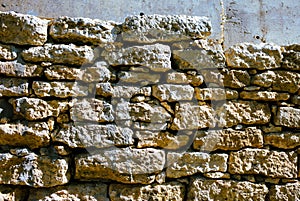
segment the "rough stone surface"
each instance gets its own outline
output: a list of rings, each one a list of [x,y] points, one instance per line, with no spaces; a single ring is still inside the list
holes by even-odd
[[[257,174],[266,176],[274,178],[297,178],[297,154],[294,152],[287,152],[271,151],[264,149],[253,149],[248,148],[235,152],[231,152],[229,159],[229,172],[232,174],[252,174],[257,175]]]
[[[7,76],[16,77],[39,77],[42,75],[43,69],[42,67],[37,65],[31,64],[23,64],[15,62],[16,61],[10,62],[1,62],[0,60],[0,74]]]
[[[227,170],[227,163],[228,155],[226,154],[211,154],[199,152],[188,152],[183,154],[179,153],[168,153],[167,158],[168,161],[167,166],[166,173],[167,177],[172,178],[180,178],[180,177],[192,175],[198,173],[215,172],[219,171],[222,172],[226,172]]]
[[[178,85],[167,84],[163,84],[159,85],[156,85],[152,87],[152,95],[161,101],[167,101],[172,102],[177,101],[192,100],[194,93],[194,88],[189,85]]]
[[[245,43],[241,43],[236,45],[232,46],[225,51],[226,60],[229,67],[234,68],[244,68],[242,69],[254,68],[259,70],[272,69],[278,68],[282,65],[280,63],[282,58],[281,47],[273,44],[268,44],[264,43],[258,44]]]
[[[87,43],[98,44],[110,42],[114,41],[116,37],[116,33],[114,33],[114,29],[116,25],[113,21],[104,21],[95,19],[83,18],[71,18],[66,16],[55,19],[52,23],[50,29],[50,34],[53,39],[60,41],[64,41],[76,43]]]
[[[19,124],[0,124],[0,145],[4,145],[24,147],[28,147],[31,149],[40,148],[38,147],[48,146],[50,143],[50,137],[49,128],[46,122],[29,122],[25,124],[17,123]]]
[[[207,151],[224,150],[237,150],[241,149],[245,147],[254,147],[259,148],[263,147],[263,136],[261,130],[254,127],[249,127],[244,130],[235,130],[230,128],[226,129],[216,130],[200,131],[199,130],[193,143],[193,148],[197,150]]]
[[[240,97],[243,99],[253,100],[260,101],[281,101],[288,100],[290,97],[291,96],[287,93],[270,92],[268,91],[244,91],[240,93]]]
[[[126,86],[114,86],[113,89],[113,97],[116,98],[122,98],[129,99],[133,97],[135,95],[139,95],[150,96],[151,94],[151,87],[144,87]]]
[[[291,100],[293,104],[300,105],[300,95],[294,95]]]
[[[236,89],[245,87],[250,85],[250,76],[247,71],[239,70],[225,70],[223,73],[222,71],[223,79],[219,80],[222,82],[223,86]],[[219,82],[218,80],[217,83]]]
[[[160,74],[155,74],[147,72],[139,72],[123,71],[118,74],[119,79],[119,83],[140,83],[141,86],[150,84],[159,83],[160,79]]]
[[[85,183],[81,184],[71,184],[68,186],[63,186],[46,189],[31,189],[29,193],[28,201],[37,201],[35,200],[44,201],[53,201],[72,200],[76,201],[74,200],[99,201],[108,201],[107,194],[107,188],[108,188],[106,184],[98,183]]]
[[[184,199],[185,189],[184,185],[178,182],[168,182],[170,183],[158,184],[150,185],[138,186],[134,186],[118,184],[112,184],[109,189],[109,194],[112,201],[135,200],[162,200],[183,201]]]
[[[47,38],[48,20],[41,19],[34,16],[21,14],[14,12],[0,12],[1,29],[0,34],[0,41],[6,43],[11,43],[21,45],[42,45],[46,42]]]
[[[15,46],[4,45],[0,44],[0,60],[15,60],[17,57],[17,53],[15,48],[13,47]]]
[[[295,182],[297,183],[289,183],[285,185],[275,185],[270,188],[270,200],[276,200],[280,201],[291,200],[295,200],[295,201],[300,199],[300,182]]]
[[[31,186],[36,187],[49,187],[58,185],[62,185],[68,183],[70,177],[68,170],[68,158],[57,158],[46,156],[39,156],[34,153],[29,152],[25,149],[21,150],[16,150],[14,155],[10,153],[1,153],[0,156],[2,162],[0,164],[0,184],[23,185]]]
[[[29,84],[27,81],[27,80],[15,78],[1,78],[0,81],[0,97],[5,96],[11,96],[9,97],[18,96],[28,96],[29,94]]]
[[[58,64],[64,64],[77,65],[79,66],[83,64],[92,62],[94,58],[94,54],[92,48],[88,46],[77,46],[73,44],[68,45],[62,44],[45,44],[44,46],[40,47],[32,47],[27,50],[24,50],[21,54],[24,60],[28,61],[29,62],[50,62]]]
[[[271,133],[264,136],[264,142],[265,144],[280,148],[285,149],[292,149],[298,146],[300,146],[300,133],[295,132],[285,132],[281,133]]]
[[[274,121],[275,124],[277,125],[284,126],[292,128],[300,128],[300,109],[295,108],[291,107],[279,107],[276,114]]]
[[[97,83],[96,86],[96,95],[98,95],[106,97],[111,97],[113,94],[113,88],[111,84],[109,83]]]
[[[153,174],[160,172],[164,168],[165,162],[165,154],[163,151],[151,148],[143,149],[119,148],[111,148],[113,149],[100,150],[96,153],[89,155],[80,155],[76,156],[75,160],[76,170],[75,175],[75,179],[85,180],[89,180],[104,179],[114,180],[125,183],[149,183],[153,182],[153,178],[148,175]]]
[[[25,200],[26,192],[28,192],[23,190],[25,189],[20,188],[15,188],[2,185],[0,185],[0,200],[3,201],[14,201]]]
[[[171,55],[171,51],[169,46],[160,44],[155,44],[153,45],[135,46],[124,48],[114,51],[104,51],[102,54],[109,64],[113,66],[120,66],[124,65],[131,66],[139,65],[143,67],[147,67],[156,72],[163,72],[167,71],[171,69],[171,60],[170,62]]]
[[[197,99],[201,101],[210,100],[216,100],[214,101],[220,100],[224,100],[237,99],[239,95],[237,91],[229,89],[215,88],[195,88],[195,95]]]
[[[217,200],[239,200],[264,201],[268,192],[268,187],[264,184],[257,184],[250,182],[246,181],[238,182],[240,181],[220,180],[205,180],[201,178],[194,178],[191,182],[190,187],[188,191],[188,196],[187,201],[200,200],[206,201]]]
[[[92,124],[83,124],[77,123],[77,124],[65,126],[52,134],[52,140],[55,142],[61,142],[67,145],[72,148],[78,148],[93,147],[102,148],[116,146],[120,146],[131,145],[134,143],[133,136],[133,132],[129,129],[124,128],[120,128],[115,125],[111,124],[102,125]]]
[[[300,70],[300,48],[299,44],[296,44],[285,47],[286,52],[285,50],[283,53],[283,59],[282,64],[283,68],[285,68],[291,70]]]
[[[166,16],[160,15],[136,15],[127,17],[122,25],[122,36],[123,40],[128,41],[140,42],[145,43],[151,43],[159,41],[166,42],[186,40],[191,40],[191,38],[205,38],[209,36],[211,32],[211,24],[208,18],[204,17],[193,16],[179,15],[170,15]]]

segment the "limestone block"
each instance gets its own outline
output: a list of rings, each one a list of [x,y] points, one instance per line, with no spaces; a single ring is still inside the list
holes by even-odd
[[[228,48],[225,52],[226,59],[228,67],[235,68],[244,68],[242,69],[254,68],[260,70],[273,69],[281,67],[281,62],[282,58],[281,47],[274,44],[269,44],[263,43],[259,44],[243,43],[239,43],[241,44],[234,45]]]
[[[300,133],[294,132],[284,132],[282,133],[272,133],[265,135],[264,136],[264,142],[265,144],[280,148],[285,149],[291,149],[295,148],[300,145]]]
[[[18,201],[27,199],[25,198],[27,193],[27,189],[23,189],[19,187],[16,188],[7,186],[5,185],[0,185],[0,200],[3,201]]]
[[[137,186],[118,184],[114,184],[110,185],[109,190],[110,199],[113,201],[134,200],[162,200],[183,201],[184,199],[185,189],[184,185],[178,182],[167,182],[169,183],[138,186]]]
[[[297,154],[294,152],[286,152],[272,151],[264,149],[253,149],[248,148],[235,152],[231,152],[229,159],[229,172],[232,174],[244,174],[263,175],[268,177],[277,178],[297,178]]]
[[[44,146],[48,146],[50,142],[50,137],[49,128],[46,122],[29,122],[23,124],[19,123],[15,124],[0,124],[0,145],[7,145],[11,146],[28,147],[31,149],[39,148]]]
[[[260,101],[281,101],[288,100],[290,97],[291,96],[287,93],[282,93],[266,91],[243,91],[240,93],[240,97],[243,99],[253,100]]]
[[[0,81],[0,97],[5,96],[11,96],[9,97],[16,96],[28,96],[29,94],[29,84],[27,80],[15,78],[1,78]]]
[[[264,184],[256,184],[251,182],[245,181],[220,180],[207,180],[200,178],[193,178],[190,184],[191,187],[189,188],[187,201],[199,200],[203,200],[207,201],[214,200],[247,200],[264,201],[268,192],[268,187]]]
[[[112,83],[106,82],[104,83],[97,83],[96,86],[96,95],[99,95],[105,97],[111,97],[113,94],[113,88],[111,84]]]
[[[171,51],[169,46],[160,44],[153,44],[155,45],[133,46],[126,48],[122,48],[118,50],[112,51],[103,51],[102,54],[109,64],[113,66],[125,66],[123,65],[132,66],[138,65],[142,68],[147,67],[156,72],[163,72],[167,71],[171,69],[171,60],[170,62],[171,55]]]
[[[21,45],[32,45],[36,46],[38,45],[42,45],[46,42],[47,38],[48,20],[44,20],[31,15],[27,15],[21,14],[12,11],[10,12],[1,12],[0,15],[1,26],[0,35],[0,41],[6,43],[11,43]]]
[[[113,87],[113,97],[116,98],[122,98],[129,99],[131,98],[135,95],[139,95],[150,96],[151,94],[151,87],[147,87],[141,86],[143,87],[127,86],[118,85]]]
[[[118,74],[119,80],[119,84],[122,83],[140,83],[140,85],[146,85],[150,84],[159,83],[160,79],[160,74],[156,74],[147,72],[138,72],[126,71],[122,71]]]
[[[296,182],[294,183],[290,183],[283,185],[275,185],[270,188],[270,200],[284,201],[287,200],[299,200],[300,198],[300,182]]]
[[[291,107],[279,107],[276,114],[274,121],[275,124],[277,125],[284,126],[292,128],[300,128],[300,109],[295,108]]]
[[[150,148],[142,149],[120,148],[112,148],[110,149],[102,149],[88,155],[79,155],[75,157],[75,164],[76,168],[75,175],[75,179],[83,180],[87,180],[106,179],[113,180],[124,183],[143,183],[145,184],[153,182],[155,178],[150,175],[157,173],[163,170],[165,163],[165,153],[161,150]]]
[[[104,21],[96,19],[82,18],[73,18],[64,16],[56,19],[52,21],[50,28],[50,34],[52,38],[58,41],[78,43],[86,43],[99,44],[103,43],[114,42],[115,38],[116,38],[116,34],[114,30],[117,23],[110,21]]]
[[[223,86],[236,89],[245,87],[250,85],[250,76],[247,71],[239,70],[224,70],[222,73],[223,76],[221,76],[221,78],[223,77],[223,79],[220,80],[223,85]],[[218,81],[217,82],[218,84]]]
[[[52,134],[52,142],[60,142],[65,144],[72,148],[80,148],[93,147],[102,148],[116,146],[124,146],[133,145],[134,142],[133,137],[133,132],[129,129],[124,128],[120,128],[113,124],[100,125],[87,123],[86,124],[78,123],[70,124],[66,125],[58,130]]]
[[[239,96],[237,91],[235,90],[220,88],[195,88],[195,95],[197,99],[201,101],[212,100],[216,101],[219,100],[224,100],[237,99],[238,97]]]
[[[167,129],[167,123],[157,123],[141,122],[134,122],[133,127],[135,130],[139,130],[156,131],[163,131]]]
[[[75,80],[77,79],[79,74],[80,74],[81,70],[80,68],[74,68],[61,65],[52,65],[44,70],[44,73],[47,79],[52,80],[58,80],[62,79],[67,80]]]
[[[32,64],[24,64],[18,63],[15,61],[1,62],[0,60],[0,74],[7,76],[18,77],[39,77],[42,75],[43,69],[41,66]]]
[[[189,82],[188,76],[184,73],[176,72],[171,72],[167,74],[166,82],[172,84],[189,84],[190,80]]]
[[[151,43],[159,41],[164,42],[180,41],[185,40],[189,40],[199,38],[207,38],[211,33],[211,23],[208,18],[204,17],[193,16],[179,15],[166,15],[168,16],[160,15],[136,15],[127,17],[122,25],[122,35],[123,40],[127,41],[131,41],[143,43]]]
[[[15,60],[17,57],[17,53],[15,47],[10,45],[4,45],[0,44],[0,60]]]
[[[294,95],[291,100],[293,104],[300,105],[300,95]]]
[[[226,154],[210,154],[202,152],[196,152],[176,153],[172,152],[167,154],[167,165],[166,174],[168,178],[180,178],[180,177],[192,175],[198,173],[215,172],[219,171],[222,172],[226,172],[227,170],[227,163],[228,155]]]
[[[300,48],[299,44],[296,44],[292,45],[285,47],[285,51],[283,53],[282,67],[291,70],[300,70]]]
[[[230,128],[226,129],[216,130],[200,131],[199,130],[193,143],[193,148],[197,150],[207,151],[224,150],[239,150],[245,147],[254,147],[259,148],[263,147],[263,136],[261,130],[254,127],[249,127],[244,130],[234,130]]]
[[[57,64],[66,64],[75,65],[79,66],[83,64],[92,62],[94,58],[94,54],[92,48],[88,46],[77,46],[73,44],[65,45],[67,44],[45,44],[44,46],[40,47],[32,47],[28,49],[23,51],[21,54],[24,60],[30,62],[49,62]]]
[[[163,84],[159,85],[154,85],[152,88],[152,95],[161,101],[167,101],[172,102],[177,101],[192,100],[194,93],[194,88],[189,85],[178,85],[166,84]]]
[[[70,177],[68,170],[68,164],[69,160],[66,158],[57,158],[46,156],[41,156],[34,154],[36,153],[29,152],[25,150],[15,150],[14,154],[8,153],[0,153],[1,162],[0,165],[0,184],[25,185],[35,187],[49,187],[66,184],[69,181]]]

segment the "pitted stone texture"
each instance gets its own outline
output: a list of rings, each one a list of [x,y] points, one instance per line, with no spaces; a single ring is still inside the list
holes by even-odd
[[[227,50],[225,52],[227,63],[228,66],[232,68],[245,68],[243,69],[254,68],[259,70],[272,69],[278,68],[282,65],[280,63],[282,59],[281,47],[273,44],[267,44],[263,43],[259,44],[241,43],[236,45],[232,46]]]
[[[185,73],[175,72],[171,72],[167,74],[167,77],[166,81],[167,83],[176,84],[189,84],[190,81],[188,77]]]
[[[111,84],[112,83],[106,82],[108,83],[97,83],[96,86],[96,95],[99,95],[105,97],[111,97],[113,94],[113,88]]]
[[[188,193],[188,201],[192,201],[197,200],[206,201],[219,200],[217,201],[226,200],[239,200],[260,201],[264,201],[268,192],[268,187],[264,184],[257,184],[250,182],[246,181],[238,182],[240,181],[222,180],[207,180],[200,178],[193,178],[190,184],[190,187]]]
[[[48,20],[44,20],[30,15],[25,15],[14,12],[0,12],[1,29],[0,32],[0,41],[6,43],[11,43],[21,45],[42,45],[46,42],[47,38]]]
[[[68,200],[77,201],[81,200],[90,201],[108,201],[107,194],[107,188],[108,188],[106,184],[98,183],[84,183],[82,184],[71,184],[67,186],[62,186],[45,189],[31,189],[29,193],[28,201],[59,201]]]
[[[277,125],[284,126],[292,128],[300,128],[300,109],[295,108],[291,107],[279,107],[276,114],[274,121],[275,124]]]
[[[79,68],[74,68],[61,65],[53,65],[44,70],[44,73],[47,79],[52,80],[61,80],[59,79],[68,80],[76,80],[81,72],[81,69]]]
[[[169,46],[160,44],[155,44],[153,45],[135,46],[124,48],[114,51],[103,51],[102,55],[107,61],[110,65],[115,66],[125,66],[123,65],[131,66],[140,65],[142,68],[147,67],[156,72],[163,72],[167,71],[171,69],[171,60],[170,62],[171,55],[171,51]]]
[[[283,59],[282,64],[283,68],[289,69],[292,70],[300,70],[300,46],[299,44],[295,44],[293,45],[292,45],[285,47],[285,51],[283,53]]]
[[[61,98],[74,97],[78,97],[87,96],[88,94],[88,86],[83,84],[79,84],[78,82],[51,82],[37,81],[33,81],[32,87],[34,91],[35,94],[39,97],[56,97]]]
[[[18,146],[21,147],[28,147],[31,149],[39,148],[44,146],[48,146],[50,142],[50,137],[49,128],[46,122],[29,122],[23,124],[19,123],[15,124],[0,124],[0,145]]]
[[[140,83],[141,87],[142,86],[150,84],[159,83],[160,79],[160,74],[156,74],[147,72],[138,72],[126,71],[122,71],[118,74],[119,80],[118,84],[123,83]]]
[[[151,95],[151,87],[144,87],[126,86],[114,86],[113,89],[113,98],[122,98],[129,99],[136,95],[140,95],[149,96]]]
[[[197,150],[207,151],[224,150],[239,150],[245,147],[254,147],[259,148],[263,147],[263,135],[261,130],[254,127],[247,127],[244,131],[240,130],[234,130],[230,128],[221,130],[198,131],[193,143],[193,148]]]
[[[0,200],[3,201],[19,201],[27,199],[25,198],[27,193],[27,189],[17,187],[9,187],[4,185],[0,185]]]
[[[99,44],[103,43],[114,42],[116,35],[113,30],[117,24],[111,21],[104,21],[96,19],[82,18],[74,18],[63,16],[52,21],[50,29],[50,34],[52,38],[58,41],[78,43],[86,43]]]
[[[120,128],[113,124],[100,125],[94,124],[82,124],[78,123],[73,125],[69,124],[58,130],[52,134],[52,142],[61,142],[67,145],[72,148],[78,148],[93,147],[102,148],[116,146],[126,146],[133,145],[134,142],[133,137],[133,132],[129,129],[124,128]]]
[[[293,104],[300,105],[300,95],[294,95],[291,100]]]
[[[151,43],[160,41],[165,42],[188,40],[200,38],[207,38],[211,33],[211,23],[208,18],[204,17],[193,16],[179,15],[170,15],[166,16],[162,15],[136,15],[127,17],[122,25],[122,36],[123,40],[127,41],[131,41],[143,43]]]
[[[16,49],[12,46],[8,45],[4,45],[0,44],[0,60],[15,60],[17,58],[17,54]]]
[[[212,127],[215,125],[215,121],[213,109],[209,106],[205,105],[201,106],[199,106],[193,103],[185,102],[187,103],[179,103],[179,107],[178,108],[175,112],[175,116],[172,123],[171,128],[173,130],[194,130],[200,128]]]
[[[106,149],[100,150],[96,153],[93,153],[89,155],[80,155],[76,156],[75,160],[76,168],[75,175],[75,179],[84,180],[91,180],[106,179],[113,180],[124,183],[143,183],[145,184],[154,182],[155,175],[151,176],[150,174],[154,174],[159,172],[163,170],[165,163],[165,153],[161,150],[154,149],[150,148],[144,149],[118,148],[112,148],[110,149]]]
[[[270,200],[282,201],[293,200],[300,200],[300,183],[299,181],[295,183],[290,183],[283,185],[275,185],[270,188],[270,193],[269,191],[270,196]]]
[[[5,96],[11,96],[9,97],[16,96],[28,96],[29,94],[29,84],[27,80],[15,78],[1,78],[0,81],[0,97]]]
[[[188,152],[183,154],[179,153],[168,153],[167,158],[168,162],[166,172],[167,177],[170,178],[180,178],[180,177],[192,175],[198,173],[215,172],[219,171],[222,172],[226,172],[227,170],[227,163],[228,155],[226,154],[211,154],[199,152]]]
[[[94,54],[92,48],[88,46],[77,46],[73,44],[65,45],[67,44],[45,44],[44,46],[40,47],[32,47],[27,50],[24,50],[21,54],[24,60],[30,62],[49,62],[57,64],[66,64],[75,65],[79,66],[83,64],[92,62],[94,58]]]
[[[240,151],[235,152],[231,152],[229,159],[229,172],[232,174],[245,174],[262,175],[274,178],[297,178],[297,154],[294,152],[286,152],[272,151],[264,149],[253,149],[247,148]]]
[[[264,136],[264,142],[265,144],[280,148],[285,149],[292,149],[298,147],[296,146],[300,146],[300,133],[294,132],[284,132],[282,133],[271,133]]]
[[[221,86],[230,87],[228,88],[233,88],[237,89],[245,87],[250,85],[250,76],[247,71],[239,70],[224,70],[222,73],[223,76],[220,77],[223,78],[219,81],[214,81],[214,80],[211,82],[217,82],[217,83],[221,81]],[[207,79],[207,76],[205,76],[205,79]]]
[[[195,88],[195,95],[197,99],[202,101],[209,100],[216,100],[214,101],[220,100],[224,100],[237,99],[238,97],[239,96],[237,91],[229,89],[219,88]]]
[[[243,99],[253,100],[260,101],[281,101],[288,100],[290,97],[291,96],[287,93],[282,93],[266,91],[244,91],[240,93],[240,97]]]
[[[157,123],[141,122],[134,122],[133,127],[133,128],[137,130],[148,131],[165,131],[167,128],[167,123]]]
[[[184,70],[197,70],[213,68],[212,69],[220,68],[224,68],[225,66],[225,58],[222,52],[220,51],[214,50],[196,49],[190,50],[192,49],[189,49],[185,50],[173,50],[172,52],[174,60],[179,69]]]
[[[110,185],[109,190],[110,199],[113,201],[136,200],[136,201],[153,200],[163,200],[182,201],[184,200],[185,190],[185,186],[182,184],[178,182],[167,182],[169,183],[138,186],[125,185],[119,184],[114,184]]]
[[[0,184],[25,185],[35,187],[50,187],[58,185],[62,185],[68,183],[70,178],[68,170],[68,164],[69,160],[66,158],[60,158],[45,156],[39,156],[34,153],[31,153],[25,150],[16,150],[16,155],[8,153],[1,153],[0,156],[1,161],[0,166]]]
[[[104,101],[93,98],[86,98],[82,99],[73,99],[72,102],[73,107],[72,107],[70,111],[71,119],[74,121],[82,121],[107,122],[111,122],[114,120],[113,111],[112,105]]]
[[[298,91],[300,87],[300,74],[295,72],[281,71],[267,71],[260,74],[255,75],[252,80],[252,83],[259,86],[264,87],[268,87],[275,91],[282,91],[292,93],[294,93]]]
[[[271,116],[271,112],[268,104],[256,102],[254,101],[229,101],[222,105],[223,106],[218,107],[216,112],[218,117],[219,125],[220,127],[224,126],[229,127],[240,124],[244,124],[248,125],[255,124],[265,124],[269,122],[270,122]]]
[[[193,98],[194,92],[194,88],[189,85],[178,85],[166,84],[163,84],[159,85],[154,85],[152,88],[152,95],[161,101],[165,101],[172,102],[179,101],[192,100]]]
[[[10,62],[1,62],[0,60],[0,74],[7,76],[16,77],[39,77],[42,75],[43,69],[42,67],[37,65],[31,64],[23,64],[15,62],[16,61]]]

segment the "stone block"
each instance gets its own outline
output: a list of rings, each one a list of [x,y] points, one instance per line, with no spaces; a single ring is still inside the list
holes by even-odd
[[[152,88],[152,95],[161,101],[165,101],[172,102],[179,101],[192,100],[194,95],[194,88],[189,85],[178,85],[166,84],[163,84],[159,85],[154,85]]]
[[[275,185],[270,188],[270,193],[269,191],[270,196],[270,200],[282,201],[291,200],[295,200],[295,201],[300,199],[300,182],[298,181],[299,182],[284,184],[286,185]]]
[[[240,97],[243,99],[253,100],[260,101],[285,101],[289,99],[290,97],[291,96],[287,93],[282,93],[266,91],[243,91],[240,93]]]
[[[276,117],[275,115],[274,122],[275,124],[281,126],[285,126],[291,128],[300,128],[300,109],[295,108],[291,107],[279,107],[277,110]]]
[[[16,49],[14,46],[8,45],[4,45],[0,44],[0,60],[15,60],[17,58],[17,54]]]
[[[278,148],[287,149],[292,149],[298,147],[296,146],[300,146],[300,133],[294,132],[283,132],[281,133],[272,133],[265,135],[264,136],[264,142],[266,145],[270,145]]]
[[[13,97],[14,96],[28,96],[29,94],[29,84],[27,80],[15,78],[1,78],[0,81],[0,97],[5,96]]]
[[[7,76],[16,77],[39,77],[42,75],[43,69],[41,66],[32,64],[24,64],[18,63],[15,61],[1,62],[0,60],[0,74]]]

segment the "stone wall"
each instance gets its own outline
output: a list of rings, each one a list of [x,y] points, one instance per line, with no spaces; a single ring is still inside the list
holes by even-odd
[[[220,44],[207,39],[211,32],[211,23],[207,17],[147,15],[130,16],[121,24],[110,21],[63,17],[51,20],[10,12],[1,12],[0,17],[1,24],[0,35],[0,186],[0,200],[199,200],[300,200],[300,175],[298,158],[300,142],[300,84],[299,45],[281,46],[273,44],[259,44],[241,43],[223,50]]]

